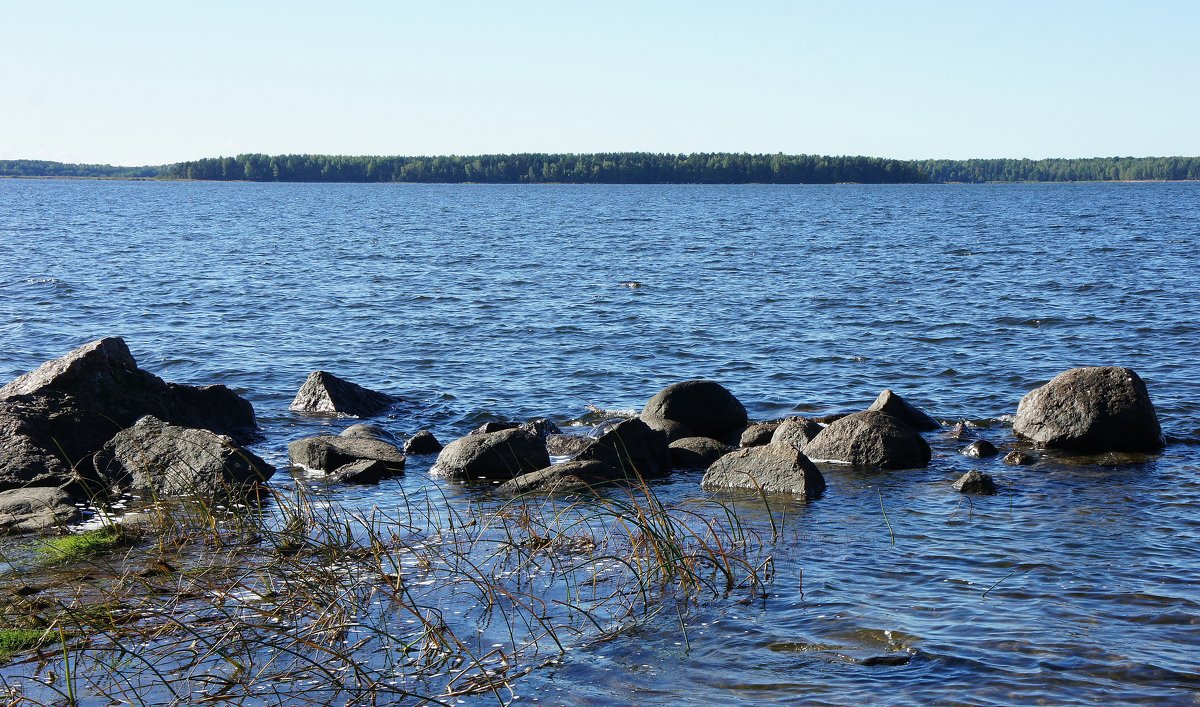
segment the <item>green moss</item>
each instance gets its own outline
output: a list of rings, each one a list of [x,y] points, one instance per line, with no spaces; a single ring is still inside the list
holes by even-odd
[[[61,536],[47,539],[37,550],[38,555],[45,561],[51,563],[71,563],[109,552],[123,545],[127,540],[126,534],[117,528],[103,528],[80,533]]]
[[[20,652],[58,641],[58,635],[39,629],[0,629],[0,661],[6,661],[14,655]]]

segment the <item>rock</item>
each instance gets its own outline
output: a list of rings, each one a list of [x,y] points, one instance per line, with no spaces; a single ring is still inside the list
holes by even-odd
[[[821,494],[826,485],[822,474],[804,454],[791,445],[773,443],[766,445],[736,450],[721,457],[708,468],[701,482],[702,489],[730,488],[754,490],[772,494],[789,493],[800,498],[812,499]]]
[[[846,416],[832,423],[821,431],[803,450],[810,459],[843,461],[858,467],[895,469],[926,466],[931,457],[930,447],[917,432],[890,414],[880,411],[866,411]]]
[[[1002,460],[1005,464],[1017,466],[1033,465],[1037,460],[1035,456],[1027,452],[1019,450],[1014,450],[1007,453]]]
[[[668,443],[676,441],[680,439],[697,436],[691,429],[681,423],[671,420],[656,418],[647,419],[639,418],[652,430],[661,433]]]
[[[547,436],[546,441],[548,452],[551,456],[575,456],[595,440],[591,437],[581,435],[561,434],[552,434]]]
[[[594,460],[573,461],[552,465],[546,468],[518,476],[500,485],[496,491],[513,496],[531,493],[551,493],[576,492],[589,489],[592,484],[602,483],[613,480],[612,468],[601,462]]]
[[[230,436],[237,444],[245,444],[256,437],[256,425],[251,405],[224,386],[197,387],[167,383],[152,374],[139,370],[125,343],[117,337],[94,341],[17,378],[0,389],[0,490],[30,486],[62,486],[72,481],[72,467],[81,463],[84,475],[88,475],[92,457],[116,434],[148,415],[182,427],[199,428]]]
[[[819,434],[823,428],[814,421],[801,417],[790,417],[781,422],[771,438],[771,443],[784,443],[789,444],[801,450]]]
[[[653,430],[641,420],[635,418],[621,422],[596,440],[576,456],[576,461],[597,460],[613,468],[621,478],[653,478],[667,475],[671,469],[671,459],[666,440],[662,433]]]
[[[951,439],[958,440],[964,440],[972,438],[974,435],[969,426],[964,422],[960,421],[946,431],[946,436]]]
[[[422,429],[405,442],[404,449],[405,454],[422,455],[426,455],[439,453],[443,448],[443,446],[430,431]]]
[[[1155,411],[1144,383],[1136,373],[1128,368],[1111,366],[1072,369],[1060,374],[1044,385],[1026,394],[1020,401],[1013,427],[1014,432],[1035,442],[1042,447],[1063,449],[1086,454],[1113,451],[1138,452],[1152,452],[1160,450],[1165,443]]]
[[[13,534],[20,533],[41,532],[60,527],[79,520],[81,514],[79,508],[75,506],[73,497],[65,489],[52,487],[32,487],[5,490],[0,493],[0,533]]]
[[[721,440],[727,439],[731,434],[739,434],[747,425],[748,420],[745,408],[730,391],[714,381],[706,380],[690,380],[667,386],[647,402],[640,416],[645,421],[656,421],[669,420],[682,424],[696,435]]]
[[[264,482],[274,474],[275,469],[253,453],[239,446],[228,436],[218,435],[207,430],[172,425],[148,415],[113,437],[93,458],[95,476],[85,481],[98,483],[100,490],[144,492],[156,497],[190,496],[216,498],[239,494]]]
[[[371,390],[345,380],[325,371],[314,371],[308,377],[289,406],[290,410],[301,412],[352,416],[359,417],[371,417],[381,413],[398,400],[394,396]]]
[[[366,423],[357,423],[348,427],[341,432],[339,436],[346,437],[363,437],[376,439],[394,444],[397,438],[390,432],[377,425]]]
[[[867,409],[869,411],[882,411],[890,414],[916,431],[926,431],[939,429],[942,425],[919,409],[909,403],[900,396],[889,389],[885,389]]]
[[[743,432],[739,441],[739,447],[761,446],[770,443],[775,430],[779,427],[779,423],[759,423],[747,427]]]
[[[289,458],[292,464],[302,466],[308,469],[324,472],[336,480],[341,476],[352,477],[359,483],[370,475],[378,479],[404,473],[406,457],[394,444],[370,437],[321,435],[295,440],[288,445]],[[356,467],[342,472],[342,467],[364,461],[378,461],[383,467]]]
[[[971,470],[954,482],[953,487],[957,490],[964,493],[990,495],[995,494],[997,490],[995,483],[991,476],[975,470]]]
[[[477,435],[490,434],[496,432],[512,429],[516,429],[520,427],[520,423],[504,421],[489,421],[467,433],[470,435]]]
[[[439,455],[431,470],[432,474],[458,480],[504,480],[550,466],[550,461],[546,446],[540,437],[524,429],[514,428],[489,433],[470,434],[446,445]]]
[[[677,469],[706,469],[719,458],[732,451],[733,447],[707,437],[689,437],[672,442],[668,445],[672,466]]]
[[[966,456],[977,459],[991,457],[998,454],[998,449],[990,442],[986,440],[976,440],[968,445],[959,452]]]
[[[390,463],[376,459],[360,459],[337,467],[329,476],[331,480],[341,483],[366,484],[376,484],[395,475],[395,471]]]
[[[538,418],[519,425],[521,428],[534,434],[544,440],[551,435],[562,434],[560,428],[551,420],[544,418]]]

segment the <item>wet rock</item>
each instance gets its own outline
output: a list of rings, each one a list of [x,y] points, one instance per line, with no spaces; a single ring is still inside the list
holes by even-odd
[[[545,440],[551,435],[555,435],[562,434],[561,429],[551,420],[544,418],[538,418],[519,425],[520,427]]]
[[[864,656],[866,657],[853,657],[852,660],[863,666],[902,666],[911,663],[911,656],[906,653],[892,653],[891,654]]]
[[[890,414],[916,431],[926,431],[939,429],[942,425],[918,408],[912,405],[889,389],[885,389],[867,409],[869,411],[881,411]]]
[[[405,454],[420,455],[426,455],[439,453],[443,448],[443,446],[430,431],[422,429],[405,442],[404,449]]]
[[[1036,456],[1027,452],[1020,450],[1014,450],[1007,453],[1002,460],[1005,464],[1016,466],[1024,466],[1034,464],[1037,460]]]
[[[329,479],[340,483],[359,484],[376,484],[391,477],[395,476],[395,472],[391,464],[377,459],[361,459],[339,466],[329,475]]]
[[[747,427],[743,432],[739,440],[739,446],[744,447],[761,446],[770,443],[775,430],[779,427],[779,423],[758,423]]]
[[[371,417],[382,413],[398,399],[390,395],[368,389],[357,384],[345,380],[326,371],[314,371],[307,377],[288,409],[301,412],[366,417]]]
[[[341,467],[363,461],[379,461],[387,471],[386,477],[404,473],[406,459],[403,453],[393,444],[373,437],[320,435],[293,441],[288,446],[289,458],[292,464],[327,473],[333,479],[338,479]],[[347,469],[343,475],[365,478],[366,469]],[[373,475],[378,470],[372,470]]]
[[[377,425],[366,423],[358,423],[348,427],[341,432],[339,436],[346,437],[363,437],[376,439],[391,443],[395,442],[395,436],[390,432]]]
[[[740,449],[722,456],[708,468],[701,482],[702,488],[711,490],[720,488],[747,489],[771,494],[786,493],[802,498],[816,498],[826,487],[825,481],[821,473],[805,455],[791,445],[771,443],[767,445]]]
[[[962,476],[954,482],[953,487],[957,490],[963,493],[989,495],[995,494],[997,490],[996,486],[992,477],[977,470],[972,470]]]
[[[814,421],[801,417],[790,417],[781,422],[772,437],[771,442],[789,444],[801,450],[818,435],[823,428]]]
[[[575,492],[586,490],[593,485],[616,480],[613,476],[613,468],[597,460],[573,461],[552,465],[546,468],[518,476],[500,485],[496,491],[513,496],[531,493],[552,493]]]
[[[1026,394],[1020,401],[1013,427],[1014,432],[1044,447],[1062,449],[1086,454],[1113,451],[1136,452],[1156,452],[1165,445],[1158,419],[1144,383],[1136,373],[1128,368],[1110,366],[1072,369],[1060,374],[1044,385]]]
[[[672,466],[677,469],[706,469],[714,462],[722,456],[732,451],[733,447],[706,437],[690,437],[677,440],[668,445]]]
[[[745,408],[730,391],[714,381],[706,380],[690,380],[669,385],[651,398],[646,404],[640,416],[645,421],[674,421],[690,429],[694,435],[723,440],[734,434],[739,434],[746,426],[748,421]]]
[[[95,491],[130,491],[146,493],[155,497],[193,496],[203,498],[217,498],[240,494],[263,483],[274,474],[275,469],[253,453],[237,445],[231,438],[205,430],[172,425],[148,415],[116,435],[93,457],[94,475],[84,481],[96,485]]]
[[[977,459],[991,457],[998,454],[998,450],[990,441],[980,439],[973,442],[962,449],[960,453],[966,456]]]
[[[232,437],[240,445],[256,438],[255,418],[251,405],[224,386],[197,387],[167,383],[153,374],[140,370],[122,339],[107,338],[88,343],[17,378],[0,389],[0,490],[28,486],[61,486],[71,481],[73,464],[80,462],[88,466],[93,455],[114,435],[148,414],[178,426],[205,429]]]
[[[576,456],[576,461],[596,460],[608,465],[618,472],[620,477],[637,478],[652,478],[664,476],[671,471],[671,458],[666,439],[663,434],[652,429],[641,420],[636,418],[623,421],[601,436]]]
[[[470,431],[467,435],[480,435],[503,431],[512,429],[516,429],[520,427],[520,423],[505,421],[489,421]]]
[[[512,428],[489,433],[471,434],[454,441],[444,447],[431,470],[432,474],[455,480],[506,480],[550,465],[549,455],[543,440],[535,434],[521,428]]]
[[[931,449],[918,432],[888,413],[880,411],[863,411],[837,420],[822,430],[803,450],[810,459],[833,460],[849,463],[857,467],[895,469],[926,466],[931,458]]]
[[[61,488],[47,487],[32,487],[0,491],[0,533],[10,534],[44,532],[79,520],[81,514],[71,494]]]
[[[689,427],[675,421],[658,418],[646,419],[642,418],[643,422],[651,429],[664,435],[665,440],[669,443],[680,439],[697,436]]]
[[[946,436],[951,439],[962,440],[970,439],[975,435],[965,422],[959,422],[946,431]]]
[[[581,435],[561,434],[553,434],[546,437],[546,442],[548,451],[551,456],[575,456],[595,440],[591,437]]]

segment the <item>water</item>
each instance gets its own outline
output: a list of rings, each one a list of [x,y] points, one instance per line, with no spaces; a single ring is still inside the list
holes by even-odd
[[[1012,439],[1004,421],[1025,392],[1070,366],[1111,364],[1132,367],[1145,379],[1171,442],[1162,455],[1138,464],[1048,462],[1024,469],[959,456],[959,442],[930,432],[935,458],[929,468],[881,474],[829,471],[824,498],[786,507],[786,527],[773,551],[778,571],[764,601],[705,603],[689,619],[685,646],[674,614],[616,642],[585,645],[517,683],[522,699],[580,704],[667,703],[689,694],[707,703],[756,704],[771,700],[836,703],[1194,701],[1200,687],[1199,515],[1200,283],[1193,261],[1200,235],[1200,185],[618,186],[335,185],[1,180],[0,202],[0,377],[8,379],[95,337],[123,335],[143,367],[175,382],[227,383],[252,400],[267,438],[254,449],[277,465],[285,463],[287,441],[351,422],[306,419],[286,410],[307,372],[320,368],[408,399],[384,425],[402,435],[427,426],[446,441],[489,419],[546,416],[563,423],[588,417],[588,406],[633,411],[664,384],[692,377],[717,378],[745,403],[753,419],[860,409],[889,386],[946,422],[971,418],[997,444]],[[974,466],[996,475],[999,496],[966,499],[948,483]],[[337,489],[336,498],[354,509],[389,502],[390,488]],[[669,501],[703,498],[696,475],[685,472],[657,489]],[[425,459],[411,458],[404,489],[440,488]],[[742,509],[761,529],[769,526],[761,508]]]

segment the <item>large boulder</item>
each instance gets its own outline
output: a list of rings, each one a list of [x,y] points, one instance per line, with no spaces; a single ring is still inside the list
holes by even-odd
[[[888,413],[880,411],[865,411],[844,417],[829,424],[802,450],[810,459],[846,462],[857,467],[895,469],[926,466],[931,458],[931,448],[918,432]]]
[[[529,431],[518,427],[494,432],[468,435],[452,442],[443,448],[431,470],[432,474],[456,480],[505,480],[551,465],[544,439]]]
[[[1165,444],[1157,417],[1145,384],[1137,374],[1128,368],[1111,366],[1077,368],[1061,373],[1046,384],[1026,394],[1020,401],[1013,427],[1014,432],[1035,442],[1042,447],[1062,449],[1082,453],[1096,453],[1112,451],[1151,452],[1160,450]]]
[[[914,429],[920,431],[929,431],[941,428],[941,424],[918,408],[912,405],[890,389],[885,389],[867,409],[869,411],[882,411],[890,414]]]
[[[701,482],[702,488],[709,489],[731,488],[736,489],[747,489],[772,494],[788,493],[801,498],[813,498],[822,493],[826,485],[823,475],[809,459],[792,445],[771,443],[766,445],[739,449],[721,457],[708,468]]]
[[[707,437],[689,437],[671,442],[668,446],[673,467],[677,469],[706,469],[719,458],[732,451],[733,447]]]
[[[613,468],[619,477],[632,479],[661,477],[669,473],[672,467],[670,454],[664,434],[651,429],[643,420],[635,418],[622,421],[608,430],[575,457],[576,461],[596,460]]]
[[[801,417],[790,417],[781,422],[775,430],[770,441],[774,443],[783,443],[792,445],[798,449],[802,449],[815,438],[823,429],[819,424],[809,419]]]
[[[81,513],[72,496],[62,488],[48,487],[31,487],[0,491],[0,533],[14,534],[19,533],[41,532],[62,527],[69,523],[79,520]]]
[[[314,371],[308,377],[289,406],[290,410],[302,412],[360,417],[371,417],[381,413],[398,400],[394,396],[371,390],[343,379],[327,371]]]
[[[100,483],[99,491],[126,491],[144,492],[157,497],[192,496],[212,498],[237,494],[259,485],[271,477],[276,470],[260,458],[237,444],[229,437],[201,429],[172,425],[148,415],[113,437],[93,458],[95,476],[87,480]]]
[[[88,343],[17,378],[0,389],[0,490],[28,486],[61,486],[71,481],[73,468],[81,464],[86,472],[93,456],[114,435],[148,415],[178,426],[204,429],[229,436],[240,445],[256,438],[255,418],[251,405],[228,388],[219,385],[198,387],[167,383],[153,374],[139,370],[125,343],[120,338],[107,338]]]
[[[289,459],[291,463],[309,469],[326,473],[330,479],[350,481],[358,483],[374,482],[404,472],[406,457],[394,444],[374,437],[320,435],[292,441],[288,446]],[[360,462],[376,462],[365,466]]]
[[[667,386],[647,402],[640,416],[643,420],[652,425],[667,420],[681,424],[696,435],[725,441],[734,435],[740,436],[748,421],[746,410],[740,401],[729,391],[718,383],[708,380],[690,380]]]

